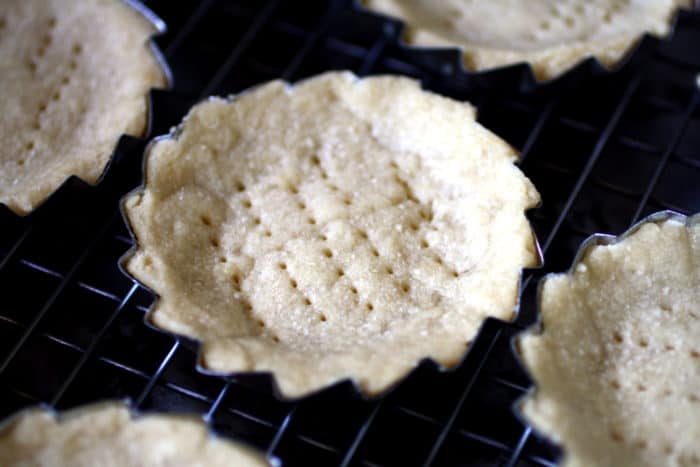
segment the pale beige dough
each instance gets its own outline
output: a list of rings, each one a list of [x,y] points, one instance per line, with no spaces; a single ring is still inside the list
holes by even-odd
[[[514,165],[517,155],[508,145],[476,123],[473,106],[423,91],[416,81],[390,76],[358,79],[349,73],[328,73],[289,87],[278,81],[263,85],[228,101],[214,97],[192,108],[175,137],[158,141],[147,156],[146,188],[127,197],[124,209],[140,247],[126,263],[126,270],[161,296],[149,317],[159,327],[203,341],[202,366],[216,372],[272,371],[284,396],[299,396],[350,377],[364,390],[374,394],[392,384],[426,356],[450,367],[458,362],[486,316],[511,319],[517,303],[520,269],[537,263],[535,243],[523,210],[538,204],[538,192]]]
[[[406,39],[409,44],[432,47],[457,47],[462,49],[466,68],[473,71],[486,70],[522,62],[530,62],[536,77],[543,80],[554,78],[589,56],[594,56],[608,67],[614,66],[641,37],[645,31],[655,35],[666,35],[677,8],[693,6],[691,0],[420,0],[363,0],[369,9],[400,19],[407,24]]]
[[[157,29],[140,13],[121,0],[2,0],[0,4],[0,86],[3,102],[0,118],[0,202],[19,214],[30,212],[56,190],[67,177],[75,175],[90,183],[98,182],[121,134],[142,136],[147,126],[147,94],[150,88],[166,86],[167,78],[148,44],[149,38]]]
[[[700,466],[700,300],[700,217],[685,223],[680,219],[646,223],[629,237],[608,246],[599,245],[589,249],[569,273],[548,276],[541,291],[541,313],[543,332],[529,331],[519,342],[523,360],[532,375],[537,389],[526,401],[523,408],[526,416],[536,427],[562,445],[564,452],[563,466]]]
[[[27,409],[17,414],[0,426],[0,465],[7,467],[226,467],[256,467],[269,465],[263,454],[239,443],[210,435],[204,423],[193,416],[157,415],[133,415],[122,402],[106,402],[74,409],[58,415],[39,408]]]

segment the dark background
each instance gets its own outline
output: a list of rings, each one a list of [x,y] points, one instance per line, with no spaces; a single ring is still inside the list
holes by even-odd
[[[359,74],[398,73],[420,79],[427,88],[477,105],[480,122],[523,152],[522,169],[542,193],[543,205],[529,214],[547,261],[543,269],[524,273],[522,309],[514,324],[488,320],[462,364],[455,371],[442,371],[427,361],[384,397],[366,401],[346,382],[298,402],[280,402],[268,376],[225,379],[201,375],[195,370],[196,344],[145,327],[143,317],[154,296],[120,273],[116,263],[132,244],[118,208],[120,198],[140,183],[144,141],[124,136],[101,183],[94,188],[72,178],[34,214],[21,219],[0,206],[0,417],[41,401],[60,410],[104,398],[129,398],[139,410],[199,413],[221,435],[243,439],[280,458],[287,465],[455,465],[548,466],[555,462],[558,450],[538,437],[512,413],[512,405],[531,385],[511,352],[511,336],[535,321],[534,298],[537,280],[547,272],[567,269],[581,241],[594,232],[620,233],[651,212],[669,208],[686,214],[700,211],[700,112],[695,78],[700,69],[700,13],[682,13],[673,38],[663,41],[647,37],[619,71],[610,74],[590,59],[554,83],[536,85],[527,66],[521,65],[479,75],[462,72],[457,51],[407,49],[400,44],[401,24],[363,12],[347,0],[293,2],[288,0],[198,1],[151,0],[146,4],[168,24],[168,31],[156,40],[175,77],[173,90],[152,92],[152,135],[165,134],[196,101],[209,94],[226,95],[277,77],[293,81],[331,69],[350,69]]]

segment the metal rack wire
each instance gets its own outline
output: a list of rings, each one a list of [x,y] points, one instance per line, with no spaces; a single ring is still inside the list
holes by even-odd
[[[513,335],[535,320],[534,293],[536,280],[547,272],[566,269],[582,239],[594,232],[620,233],[645,214],[664,208],[689,213],[700,211],[700,114],[695,76],[700,70],[700,13],[682,13],[673,38],[663,41],[646,38],[623,69],[611,75],[589,60],[562,79],[544,86],[536,85],[525,65],[475,76],[460,72],[458,52],[409,50],[400,44],[401,25],[363,12],[348,0],[293,2],[285,1],[153,0],[146,3],[168,23],[169,31],[157,40],[174,72],[174,90],[154,92],[152,134],[166,133],[196,101],[209,94],[229,94],[278,76],[292,81],[330,69],[350,69],[359,74],[399,73],[420,78],[427,88],[477,104],[481,122],[523,152],[522,168],[541,192],[544,204],[530,215],[545,254],[546,267],[524,274],[522,309],[514,324],[488,320],[460,367],[446,373],[426,361],[394,390],[380,399],[362,400],[349,384],[342,384],[294,404],[277,400],[266,376],[224,380],[195,372],[195,345],[149,329],[141,320],[153,297],[118,272],[117,260],[132,244],[118,211],[119,198],[139,183],[145,141],[123,137],[107,176],[97,188],[72,179],[33,215],[21,219],[0,208],[0,417],[39,401],[61,409],[103,398],[128,397],[142,410],[199,412],[218,433],[244,439],[281,458],[288,465],[466,465],[547,466],[555,464],[559,452],[516,418],[510,407],[531,385],[516,363],[509,344]]]

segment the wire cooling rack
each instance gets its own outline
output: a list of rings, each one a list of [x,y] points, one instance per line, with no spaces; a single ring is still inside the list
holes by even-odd
[[[245,440],[279,457],[287,465],[441,465],[548,466],[554,464],[560,452],[526,427],[512,412],[512,405],[531,384],[515,361],[510,344],[513,335],[535,320],[534,292],[537,279],[547,272],[565,270],[582,239],[595,232],[618,234],[653,210],[671,209],[687,214],[700,211],[700,114],[695,76],[700,70],[700,13],[681,13],[673,38],[663,41],[646,38],[621,70],[610,75],[590,59],[555,83],[537,86],[525,65],[475,76],[461,72],[457,51],[411,50],[400,45],[401,24],[366,13],[348,0],[277,1],[153,0],[146,3],[168,24],[168,32],[156,40],[171,66],[175,82],[173,90],[153,92],[152,135],[166,133],[196,101],[209,94],[228,94],[280,76],[292,81],[331,69],[350,69],[359,74],[398,73],[419,78],[427,88],[477,104],[481,122],[523,152],[522,169],[541,191],[544,205],[529,214],[546,258],[545,268],[524,273],[522,309],[514,324],[488,320],[462,364],[454,371],[442,372],[426,361],[392,392],[374,401],[361,399],[346,383],[294,404],[277,400],[266,376],[225,380],[196,373],[194,344],[152,330],[141,321],[154,297],[118,272],[117,260],[132,244],[117,208],[120,197],[139,184],[145,140],[123,137],[108,173],[100,186],[92,187],[73,179],[31,216],[19,218],[0,207],[0,417],[41,401],[59,410],[105,398],[130,398],[139,409],[201,413],[217,433]]]

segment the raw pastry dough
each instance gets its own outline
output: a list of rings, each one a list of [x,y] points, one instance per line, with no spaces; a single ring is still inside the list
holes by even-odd
[[[299,396],[350,377],[369,393],[382,391],[427,356],[447,366],[457,364],[486,316],[511,319],[517,303],[520,269],[537,263],[536,245],[523,211],[539,203],[538,193],[513,163],[518,155],[505,143],[476,123],[473,106],[423,91],[414,80],[389,76],[358,79],[349,73],[330,73],[290,86],[276,80],[228,101],[214,97],[193,108],[173,138],[159,140],[148,154],[145,188],[130,195],[124,207],[139,247],[126,264],[127,271],[161,296],[149,317],[156,326],[203,341],[202,365],[215,372],[272,371],[284,396]]]
[[[538,79],[551,79],[561,74],[587,57],[594,56],[609,68],[615,65],[646,31],[656,35],[666,35],[677,8],[692,6],[692,0],[421,0],[364,0],[368,8],[401,19],[407,26],[407,42],[418,46],[441,47],[458,47],[462,49],[466,68],[470,70],[485,70],[521,62],[530,62]]]
[[[542,334],[532,330],[520,342],[522,357],[535,382],[537,390],[525,401],[524,412],[536,427],[563,446],[565,466],[691,466],[700,464],[700,294],[700,218],[686,220],[678,216],[663,215],[664,219],[646,222],[619,241],[584,249],[581,260],[567,273],[548,276],[541,291]]]
[[[143,135],[147,127],[147,94],[150,88],[166,86],[168,79],[147,42],[157,29],[147,18],[121,0],[2,0],[0,4],[0,86],[3,102],[0,118],[0,202],[19,214],[27,213],[39,205],[72,174],[90,183],[96,183],[108,162],[121,134]]]
[[[269,465],[262,454],[240,444],[210,435],[201,420],[191,417],[168,415],[132,415],[124,403],[110,402],[91,405],[68,411],[59,415],[37,408],[22,411],[0,426],[0,466],[41,467],[188,467],[256,467]]]

